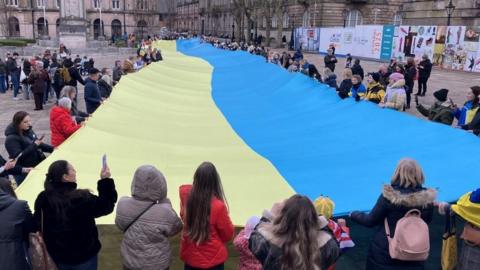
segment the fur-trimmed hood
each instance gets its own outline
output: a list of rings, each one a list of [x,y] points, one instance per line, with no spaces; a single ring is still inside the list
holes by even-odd
[[[403,79],[401,79],[397,81],[390,86],[392,88],[404,88],[405,84],[405,80]]]
[[[382,193],[384,197],[394,205],[401,205],[409,207],[416,207],[420,206],[425,207],[430,204],[433,204],[435,200],[437,195],[437,191],[433,189],[429,188],[420,190],[417,192],[402,193],[401,191],[396,189],[390,185],[384,185]]]

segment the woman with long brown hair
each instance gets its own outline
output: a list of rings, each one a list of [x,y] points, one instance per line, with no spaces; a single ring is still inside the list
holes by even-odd
[[[340,252],[339,246],[327,228],[328,221],[323,217],[318,216],[312,203],[307,197],[299,195],[294,195],[284,202],[275,204],[270,212],[265,211],[260,223],[250,237],[249,244],[250,249],[255,256],[262,264],[264,270],[288,270],[292,269],[301,270],[315,270],[326,269],[334,263],[338,257]]]
[[[180,187],[180,191],[181,209],[180,214],[184,224],[182,235],[180,256],[185,263],[185,270],[205,269],[218,270],[224,270],[224,263],[228,257],[228,252],[225,244],[232,239],[234,234],[234,227],[230,219],[226,200],[221,182],[220,177],[214,165],[209,162],[203,162],[197,169],[194,175],[193,185],[184,185]]]

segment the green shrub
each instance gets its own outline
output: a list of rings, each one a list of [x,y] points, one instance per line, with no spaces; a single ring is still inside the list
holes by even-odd
[[[27,41],[23,40],[5,39],[7,40],[0,40],[0,46],[13,46],[22,47],[27,46]]]
[[[125,41],[123,40],[116,40],[115,42],[115,46],[118,47],[126,47],[127,45]]]

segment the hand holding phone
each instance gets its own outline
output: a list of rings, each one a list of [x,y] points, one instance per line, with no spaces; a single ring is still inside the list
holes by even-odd
[[[107,158],[105,153],[102,158],[102,166],[101,175],[101,179],[110,178],[111,176],[110,170],[107,163]]]
[[[108,167],[107,164],[107,157],[105,153],[102,157],[102,171],[106,171],[104,170]]]

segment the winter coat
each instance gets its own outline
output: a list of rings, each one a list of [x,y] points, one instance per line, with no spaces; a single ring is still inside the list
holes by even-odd
[[[343,98],[349,97],[348,96],[348,95],[351,89],[353,84],[352,83],[351,79],[344,79],[340,84],[340,85],[337,89],[339,95]]]
[[[180,253],[181,260],[192,267],[201,268],[208,268],[222,264],[228,259],[228,252],[225,244],[230,241],[234,235],[234,227],[230,219],[227,208],[224,202],[216,198],[213,198],[211,203],[210,216],[209,236],[208,240],[198,245],[190,240],[187,234],[186,228],[183,229],[181,242]],[[185,224],[185,217],[186,206],[192,185],[184,185],[180,187],[179,194],[180,192],[181,210],[180,214]]]
[[[31,61],[25,60],[23,63],[23,70],[26,76],[28,77],[30,75],[32,66],[30,62]]]
[[[121,67],[114,67],[112,74],[113,81],[116,82],[120,81],[121,77],[123,74],[123,72]]]
[[[281,258],[283,253],[282,249],[283,241],[271,232],[271,228],[268,227],[272,223],[267,217],[263,217],[260,223],[256,228],[250,237],[249,242],[249,248],[254,255],[262,264],[264,270],[275,270],[280,269],[281,263]],[[323,217],[319,217],[320,224],[319,228],[319,233],[317,239],[319,247],[320,257],[320,262],[317,262],[319,269],[327,269],[336,262],[340,254],[340,249],[338,243],[327,226],[328,224],[327,220]]]
[[[389,246],[385,230],[384,223],[385,217],[388,223],[393,237],[398,220],[402,218],[409,210],[416,209],[421,210],[421,217],[426,223],[430,223],[432,219],[434,208],[433,204],[436,198],[437,192],[433,189],[426,189],[421,187],[413,188],[403,188],[398,186],[384,185],[383,191],[374,207],[368,214],[363,212],[355,211],[351,213],[351,217],[352,221],[367,227],[377,227],[376,232],[370,244],[367,258],[366,269],[373,270],[409,270],[424,269],[424,261],[403,261],[392,259],[389,254]]]
[[[39,138],[37,136],[31,128],[27,131],[23,131],[22,137],[14,127],[11,123],[5,130],[6,141],[5,139],[5,147],[11,159],[16,158],[21,152],[22,154],[17,161],[17,165],[23,167],[35,167],[46,158],[43,152],[52,153],[54,149],[53,146],[43,143],[37,146],[34,142]]]
[[[357,86],[353,85],[352,84],[352,88],[350,90],[349,96],[354,98],[361,97],[365,96],[366,92],[366,89],[364,85],[360,83],[361,84],[355,85]]]
[[[380,79],[379,82],[385,89],[388,86],[389,82],[389,76],[392,74],[388,72],[384,74],[380,72],[379,71],[380,75]]]
[[[245,230],[241,230],[235,238],[233,242],[235,248],[239,254],[239,262],[237,270],[262,270],[262,266],[252,253],[249,248],[249,239],[246,238],[245,234]]]
[[[7,59],[6,65],[6,69],[8,74],[16,74],[19,70],[19,68],[17,64],[16,60],[11,57]]]
[[[4,165],[6,164],[6,160],[0,155],[0,177],[8,177],[8,175],[21,175],[23,172],[21,167],[17,165],[14,167],[8,170],[5,170]]]
[[[443,103],[438,101],[437,100],[429,109],[425,108],[421,103],[416,106],[417,110],[424,116],[429,118],[428,119],[434,122],[442,123],[448,125],[452,125],[454,117],[454,112],[452,108],[451,107],[451,102],[448,101]]]
[[[336,57],[333,55],[326,55],[324,58],[325,67],[330,69],[333,72],[335,69],[335,65],[338,61]]]
[[[78,82],[83,85],[87,84],[86,83],[81,76],[76,67],[70,67],[68,70],[70,74],[71,78],[71,80],[70,81],[65,83],[65,85],[68,85],[76,87],[78,85],[77,81]]]
[[[359,75],[361,78],[363,82],[364,76],[364,72],[363,68],[359,65],[354,64],[351,69],[352,70],[352,74],[355,75]]]
[[[429,59],[425,60],[422,60],[419,64],[418,73],[419,71],[419,79],[423,79],[427,80],[430,77],[432,69],[432,64]],[[424,68],[421,68],[422,67]]]
[[[26,201],[18,200],[1,190],[0,191],[0,262],[2,270],[29,270],[30,268],[26,259],[26,255],[24,247],[28,244],[28,234],[33,231],[33,227],[32,214]]]
[[[337,77],[336,74],[332,74],[330,77],[326,78],[325,77],[324,83],[331,87],[336,89],[338,88],[337,81],[336,82]]]
[[[374,103],[378,104],[384,99],[385,95],[385,91],[384,86],[377,82],[373,82],[375,83],[370,83],[367,87],[367,93],[365,97],[365,99]]]
[[[80,123],[85,121],[85,118],[89,117],[89,114],[85,112],[78,110],[76,101],[74,100],[72,100],[71,113],[71,115],[75,117],[77,123]]]
[[[414,80],[416,76],[417,72],[417,70],[415,66],[405,66],[405,76],[404,74],[405,80],[405,88],[406,92],[408,92],[412,93],[413,91],[414,84]]]
[[[475,115],[470,123],[466,125],[461,125],[462,129],[468,130],[472,130],[474,134],[478,136],[480,133],[480,110],[477,110],[476,114]]]
[[[7,71],[6,68],[6,63],[4,61],[0,60],[0,75],[5,75]]]
[[[385,106],[387,108],[389,108],[397,110],[402,110],[404,107],[406,103],[406,93],[404,87],[406,82],[402,79],[393,84],[393,85],[387,87],[387,89],[384,100]]]
[[[48,74],[44,69],[39,72],[36,71],[31,73],[30,74],[28,78],[28,82],[31,86],[31,91],[35,94],[43,94],[46,88],[46,84],[49,79]]]
[[[162,174],[157,171],[154,167],[148,166],[144,166],[145,170],[140,173],[137,171],[131,185],[132,197],[122,197],[119,201],[117,206],[115,224],[125,233],[121,246],[121,253],[123,260],[123,265],[126,269],[137,270],[160,270],[169,268],[171,261],[171,249],[169,238],[179,233],[182,228],[182,222],[174,210],[167,196],[167,184]],[[147,208],[148,210],[142,214]]]
[[[457,125],[460,126],[466,125],[470,123],[476,114],[479,109],[479,104],[474,107],[472,101],[467,101],[462,108],[463,109],[458,109],[458,108],[454,111],[454,115],[455,117],[458,121]]]
[[[87,113],[91,114],[100,106],[102,101],[101,96],[97,82],[89,78],[88,77],[85,81],[85,88],[84,97],[86,105]]]
[[[109,178],[99,180],[97,186],[98,196],[91,193],[87,190],[77,190],[77,183],[68,182],[54,183],[64,208],[64,218],[49,202],[46,192],[42,191],[38,196],[35,202],[35,209],[34,218],[37,231],[40,227],[42,212],[43,214],[44,239],[48,251],[55,262],[65,264],[79,264],[85,262],[97,255],[101,247],[99,240],[95,219],[109,214],[113,211],[117,197],[114,180]]]
[[[101,79],[98,82],[98,86],[100,93],[101,97],[104,98],[108,98],[110,95],[112,91],[112,86],[108,84],[105,80]]]
[[[62,107],[56,106],[51,109],[50,115],[50,122],[51,138],[51,142],[54,147],[58,147],[60,145],[69,137],[78,130],[81,126],[74,122],[70,113],[70,111]]]

